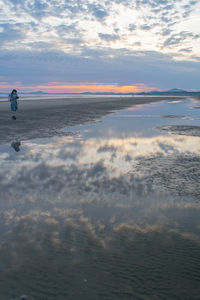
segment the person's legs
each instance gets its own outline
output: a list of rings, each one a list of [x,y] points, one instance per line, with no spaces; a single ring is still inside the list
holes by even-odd
[[[16,111],[12,110],[11,111],[11,118],[14,120],[16,120]]]
[[[16,120],[16,115],[17,107],[17,103],[14,101],[11,102],[11,107],[12,119],[15,120]]]

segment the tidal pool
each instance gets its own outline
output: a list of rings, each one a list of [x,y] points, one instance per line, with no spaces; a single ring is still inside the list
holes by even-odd
[[[189,99],[178,101],[165,101],[131,107],[125,110],[117,111],[103,118],[97,123],[62,129],[68,136],[11,142],[0,146],[0,180],[1,184],[0,195],[0,264],[1,268],[0,279],[0,299],[18,299],[25,294],[27,299],[42,300],[86,299],[90,300],[115,299],[168,300],[178,299],[198,300],[200,293],[200,141],[198,130],[200,125],[199,104]],[[197,134],[192,134],[193,131],[181,131],[183,127],[196,129]],[[179,132],[171,130],[175,126],[179,126]]]

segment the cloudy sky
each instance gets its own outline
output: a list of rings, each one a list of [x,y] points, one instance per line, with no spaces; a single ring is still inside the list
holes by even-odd
[[[179,88],[191,90],[200,90],[200,29],[199,25],[200,15],[200,0],[104,0],[100,2],[93,0],[0,0],[0,92],[6,92],[15,87],[22,91],[32,91],[41,90],[51,92],[80,92],[91,91],[134,92],[158,89]]]

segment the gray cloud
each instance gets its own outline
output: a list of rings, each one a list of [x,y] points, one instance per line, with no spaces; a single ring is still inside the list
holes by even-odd
[[[197,1],[189,1],[189,3],[183,6],[184,10],[185,10],[183,14],[184,19],[185,18],[189,17],[189,16],[191,13],[195,8],[195,5],[199,2]]]
[[[153,28],[149,25],[146,24],[142,25],[141,24],[140,29],[147,31],[152,29]]]
[[[67,34],[76,32],[77,34],[78,30],[77,28],[77,24],[76,22],[69,25],[67,25],[61,24],[63,25],[54,26],[54,27],[57,31],[60,36],[61,34],[61,39],[63,34]]]
[[[170,0],[165,0],[167,1],[161,0],[152,1],[142,0],[137,0],[136,3],[136,7],[138,10],[142,10],[144,6],[148,7],[149,11],[151,12],[147,18],[150,20],[155,19],[157,24],[158,23],[159,23],[161,27],[166,27],[167,24],[168,28],[173,26],[177,23],[179,19],[183,19],[188,18],[189,15],[195,10],[195,6],[197,3],[197,1],[188,1],[188,3],[184,5],[183,4],[181,9],[177,9],[176,4],[174,1]],[[179,0],[180,4],[185,2],[181,0]],[[145,24],[145,19],[143,21]]]
[[[105,8],[103,5],[95,3],[90,3],[89,1],[79,0],[70,0],[61,2],[56,0],[42,1],[32,0],[34,1],[16,1],[12,0],[13,8],[17,13],[21,14],[23,11],[37,19],[40,20],[44,17],[49,15],[53,16],[57,16],[59,13],[59,17],[62,18],[62,13],[68,13],[72,19],[76,18],[80,13],[85,14],[86,18],[91,14],[91,15],[99,20],[105,18],[108,14],[107,8],[109,8],[108,2]],[[3,3],[6,5],[6,2]]]
[[[126,49],[126,44],[123,49],[115,50],[110,48],[121,39],[118,24],[113,24],[112,35],[102,30],[97,35],[97,44],[104,40],[109,48],[97,45],[93,45],[88,48],[88,42],[83,33],[86,33],[85,29],[79,26],[80,15],[91,21],[96,20],[101,22],[101,26],[106,26],[106,20],[113,12],[113,5],[105,1],[100,4],[79,0],[72,0],[61,2],[54,0],[47,1],[12,1],[11,7],[4,1],[4,6],[15,14],[11,24],[6,23],[1,26],[5,31],[0,32],[1,48],[13,47],[13,51],[7,50],[7,53],[1,50],[0,57],[1,76],[8,82],[19,81],[33,83],[43,83],[48,81],[89,82],[113,82],[121,84],[138,83],[146,83],[160,87],[170,87],[176,83],[184,88],[198,88],[197,77],[199,76],[198,65],[184,61],[174,63],[173,59],[158,52],[132,52]],[[188,45],[184,43],[190,39],[198,39],[200,35],[184,31],[175,33],[172,29],[183,12],[188,9],[188,4],[193,10],[197,1],[189,1],[181,11],[176,11],[174,1],[170,0],[164,1],[155,1],[139,0],[134,3],[127,1],[113,1],[122,5],[143,10],[144,5],[150,8],[149,20],[141,18],[140,26],[137,19],[126,28],[135,33],[138,26],[142,30],[150,31],[157,26],[161,27],[156,31],[164,37],[163,47],[180,47],[188,50]],[[48,16],[58,17],[58,24],[49,24],[43,23],[43,18]],[[57,49],[57,44],[61,45],[69,53],[63,53]],[[137,37],[135,42],[133,41],[132,46],[143,46]],[[30,51],[17,50],[18,46],[28,47]],[[180,77],[180,70],[185,69],[187,64],[188,70]],[[178,51],[175,55],[186,54],[190,51]],[[192,68],[194,75],[191,80],[189,75]],[[21,22],[25,15],[27,21]],[[195,55],[191,51],[191,55],[194,60]],[[177,67],[174,71],[173,64]],[[163,51],[159,44],[159,50]],[[31,32],[35,38],[32,39]],[[158,56],[156,60],[154,53]]]
[[[189,48],[183,48],[178,51],[182,52],[191,53],[192,52],[192,48],[188,47]]]
[[[165,23],[171,23],[172,19],[170,17],[166,17],[165,15],[161,17],[161,21]],[[175,23],[176,22],[172,23],[175,24]]]
[[[135,24],[129,24],[128,30],[129,29],[131,31],[135,31],[137,27]]]
[[[0,61],[1,75],[7,80],[11,82],[20,81],[24,84],[41,84],[49,81],[74,82],[104,82],[124,84],[141,83],[167,87],[174,86],[178,86],[184,88],[199,88],[199,84],[198,79],[200,75],[198,62],[176,61],[172,60],[170,56],[161,54],[157,52],[146,52],[142,51],[138,52],[125,51],[125,49],[117,50],[107,49],[109,50],[92,50],[86,47],[82,49],[82,55],[71,55],[56,51],[15,51],[0,51]],[[179,42],[175,36],[164,42],[167,45]],[[46,47],[50,48],[48,43]],[[179,37],[180,40],[184,37]],[[114,56],[111,59],[110,55]]]
[[[163,47],[177,45],[178,45],[185,39],[182,37],[178,36],[174,34],[175,35],[173,35],[166,39],[163,45]]]
[[[180,31],[180,36],[184,37],[185,38],[190,37],[194,39],[199,39],[200,38],[200,34],[195,34],[191,32],[187,31],[182,31],[181,33]]]
[[[106,11],[105,7],[99,4],[95,3],[90,3],[92,4],[88,4],[88,7],[89,9],[96,18],[100,20],[103,19],[109,15],[107,9]]]
[[[172,31],[173,30],[168,29],[164,29],[162,32],[162,34],[163,36],[170,35]]]
[[[192,60],[193,58],[194,60],[199,62],[200,60],[200,56],[191,56]]]
[[[0,38],[1,42],[8,41],[14,41],[23,39],[23,33],[22,28],[23,30],[23,24],[21,23],[17,23],[13,25],[11,24],[1,24],[0,26],[2,30],[2,32],[0,32]]]
[[[119,39],[121,37],[119,35],[115,34],[108,34],[104,33],[100,33],[98,34],[101,39],[109,42],[111,41],[115,41]]]
[[[163,45],[164,47],[167,46],[177,45],[182,44],[183,41],[187,38],[195,39],[199,39],[200,37],[200,35],[196,34],[191,33],[193,32],[183,31],[178,34],[172,34],[169,38],[168,37],[165,41]]]

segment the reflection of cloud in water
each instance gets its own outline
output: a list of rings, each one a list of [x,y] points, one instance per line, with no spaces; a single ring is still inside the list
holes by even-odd
[[[35,210],[17,217],[18,212],[13,210],[10,214],[13,224],[12,231],[7,231],[4,235],[4,240],[0,244],[0,252],[2,271],[0,275],[0,286],[2,298],[10,299],[26,293],[32,299],[41,299],[45,297],[49,299],[78,299],[84,296],[85,299],[129,299],[137,296],[144,300],[147,293],[149,297],[156,297],[160,299],[171,299],[181,297],[181,299],[194,299],[200,293],[200,288],[198,284],[200,272],[199,249],[199,229],[196,220],[199,213],[199,207],[194,203],[190,206],[183,202],[177,206],[173,206],[173,202],[153,215],[149,213],[139,218],[137,209],[110,207],[104,207],[105,216],[101,215],[102,204],[89,203],[87,208],[77,209],[65,209],[56,207],[51,211]],[[99,217],[90,213],[94,213],[100,211]],[[1,224],[5,227],[3,219],[1,217]],[[190,219],[190,227],[185,226]],[[177,288],[177,279],[180,283]]]
[[[85,141],[74,137],[46,140],[41,145],[35,141],[23,143],[23,148],[17,156],[10,152],[7,156],[0,173],[1,187],[0,192],[1,204],[0,221],[1,225],[0,252],[2,271],[0,275],[0,288],[3,298],[16,298],[23,294],[30,295],[31,299],[132,299],[137,298],[145,299],[147,294],[149,298],[166,299],[195,299],[200,293],[200,288],[198,284],[200,274],[199,245],[199,216],[200,210],[199,203],[192,200],[192,196],[197,200],[199,188],[197,184],[199,176],[199,139],[194,137],[160,136],[151,138],[133,138],[89,139]],[[181,192],[187,197],[179,197],[174,195]],[[14,160],[15,168],[11,168]]]
[[[24,142],[24,147],[26,151],[20,156],[18,161],[21,165],[21,160],[36,162],[43,160],[52,165],[67,165],[73,160],[78,160],[78,163],[91,162],[96,162],[101,159],[108,163],[110,157],[114,152],[117,156],[116,160],[123,159],[124,155],[128,155],[134,159],[141,156],[155,155],[161,153],[164,155],[169,154],[169,148],[172,155],[175,154],[189,152],[195,154],[200,154],[199,143],[199,139],[195,137],[175,136],[176,137],[166,136],[159,136],[157,137],[145,138],[141,137],[123,138],[98,139],[92,138],[85,141],[79,141],[78,139],[68,138],[63,138],[48,140],[43,144],[39,144],[31,142]],[[5,157],[5,152],[0,155]]]
[[[145,156],[154,155],[162,153],[164,155],[169,154],[169,148],[172,155],[173,154],[183,153],[187,152],[195,154],[199,154],[200,151],[199,146],[199,140],[195,137],[183,137],[157,136],[159,137],[145,138],[136,137],[119,139],[121,138],[101,139],[87,139],[89,140],[79,142],[75,140],[61,139],[58,144],[56,140],[54,141],[56,142],[43,145],[34,145],[34,150],[27,151],[26,158],[35,161],[43,159],[49,163],[56,165],[62,164],[67,165],[69,161],[64,162],[66,159],[79,161],[77,163],[92,162],[96,162],[102,158],[107,164],[113,152],[117,155],[116,160],[124,159],[124,155],[128,155],[134,159],[138,157]],[[33,148],[33,145],[29,146]]]
[[[80,141],[71,137],[67,138],[48,140],[42,144],[35,144],[31,142],[24,143],[25,152],[21,155],[15,156],[15,168],[11,168],[9,163],[4,164],[1,174],[1,187],[0,194],[3,198],[18,199],[23,203],[27,198],[33,198],[35,202],[42,198],[54,201],[55,198],[67,201],[73,199],[79,201],[82,195],[87,198],[101,195],[102,200],[107,193],[111,195],[115,198],[124,198],[128,196],[131,199],[140,195],[147,195],[154,189],[155,184],[163,185],[171,189],[181,190],[181,185],[184,185],[183,190],[188,195],[198,195],[198,187],[196,178],[199,177],[198,166],[199,160],[194,158],[188,159],[185,154],[199,156],[199,139],[195,137],[181,137],[159,136],[150,138],[125,138],[123,139],[115,138],[107,140],[95,139],[89,139],[85,141]],[[24,188],[26,188],[26,196],[24,193]]]

